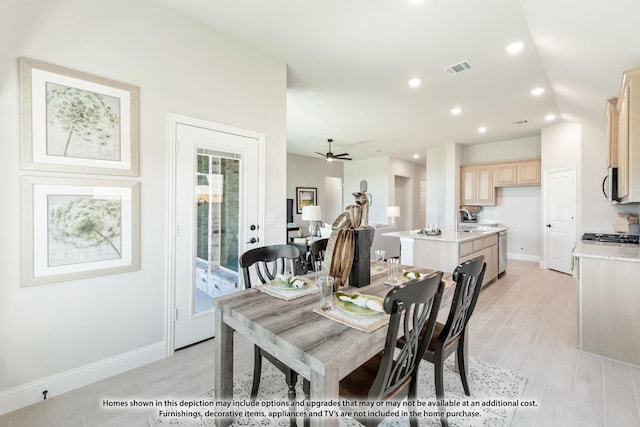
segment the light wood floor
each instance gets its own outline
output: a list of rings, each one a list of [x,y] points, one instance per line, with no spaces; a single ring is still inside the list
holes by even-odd
[[[535,262],[509,261],[507,275],[483,290],[471,322],[469,354],[528,376],[524,397],[537,400],[538,408],[516,411],[512,426],[606,426],[640,426],[640,369],[577,351],[575,280],[570,276],[538,268]],[[132,426],[148,426],[149,411],[143,409],[131,410],[102,409],[102,398],[131,399],[191,398],[213,387],[213,340],[202,344],[177,352],[171,357],[47,400],[0,417],[0,427]],[[252,349],[246,341],[237,339],[236,355],[243,354],[235,361],[236,371],[251,369]]]

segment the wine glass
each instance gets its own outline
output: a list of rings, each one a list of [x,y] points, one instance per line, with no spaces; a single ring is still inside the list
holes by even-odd
[[[383,261],[385,257],[385,251],[383,250],[376,250],[375,252],[375,256],[376,270],[378,271],[382,271],[383,269]]]

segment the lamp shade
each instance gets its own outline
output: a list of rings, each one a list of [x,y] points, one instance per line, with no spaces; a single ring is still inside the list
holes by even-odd
[[[397,218],[400,217],[400,207],[398,206],[388,206],[386,209],[387,217],[393,218]]]
[[[307,221],[321,221],[322,219],[321,210],[320,206],[304,206],[302,210],[302,214],[301,219]]]

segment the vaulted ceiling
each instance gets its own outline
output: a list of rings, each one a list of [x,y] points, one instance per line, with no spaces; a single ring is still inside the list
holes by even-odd
[[[287,143],[289,152],[305,155],[328,151],[327,138],[334,138],[334,153],[349,152],[354,159],[386,155],[410,159],[417,153],[422,161],[427,147],[451,142],[470,144],[507,140],[539,135],[541,128],[558,121],[576,122],[604,130],[606,100],[618,95],[623,70],[640,67],[640,1],[636,0],[285,0],[159,0],[180,12],[199,20],[231,38],[286,63],[288,67],[287,120]],[[444,70],[463,61],[471,66],[465,71],[451,75]],[[505,49],[512,42],[522,42],[524,47],[518,54],[509,54]],[[421,79],[420,86],[413,88],[407,82],[413,78]],[[529,92],[535,88],[544,88],[544,94],[534,96]],[[455,106],[462,110],[456,115],[450,112]],[[551,122],[544,118],[551,114],[556,116]]]

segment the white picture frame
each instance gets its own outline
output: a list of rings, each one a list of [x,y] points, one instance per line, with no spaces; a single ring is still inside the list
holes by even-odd
[[[22,169],[100,174],[138,176],[138,87],[26,58],[20,58],[21,158]]]
[[[24,176],[22,180],[23,229],[22,256],[22,286],[36,285],[139,270],[139,182],[134,182]]]

